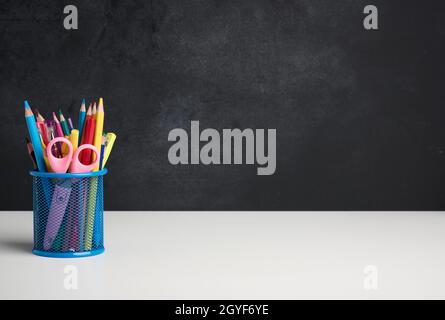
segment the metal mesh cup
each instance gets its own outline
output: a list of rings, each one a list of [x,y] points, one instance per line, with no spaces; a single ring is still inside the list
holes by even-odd
[[[68,258],[90,256],[99,254],[104,251],[103,240],[103,176],[107,173],[107,169],[95,172],[71,174],[67,173],[63,174],[33,171],[29,171],[33,179],[33,201],[34,223],[34,246],[33,253],[39,256]]]

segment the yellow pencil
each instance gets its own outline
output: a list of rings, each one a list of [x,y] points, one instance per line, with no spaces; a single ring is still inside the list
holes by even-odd
[[[97,199],[98,181],[99,177],[94,177],[90,179],[89,192],[89,196],[87,206],[86,226],[85,233],[85,249],[90,251],[93,247],[93,244],[96,245],[98,244],[93,241],[93,234],[94,230],[95,218],[97,207],[96,203]],[[99,102],[98,108],[96,111],[96,104],[93,105],[93,117],[95,117],[96,124],[94,136],[93,144],[97,149],[100,153],[101,148],[103,128],[104,120],[104,116],[103,99],[100,97]],[[93,171],[98,171],[99,167],[99,160],[97,165]],[[93,162],[95,159],[95,153],[93,153]]]
[[[96,122],[94,140],[93,144],[97,149],[100,153],[103,132],[104,120],[104,115],[103,98],[100,98],[96,114]],[[96,167],[93,171],[98,171],[99,167],[99,162]],[[95,159],[95,155],[93,152],[93,162]]]

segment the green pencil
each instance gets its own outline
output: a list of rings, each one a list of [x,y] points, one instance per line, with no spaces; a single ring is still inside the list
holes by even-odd
[[[63,115],[61,110],[59,110],[60,123],[64,134],[65,136],[69,136],[70,134],[70,130],[68,126],[68,124],[66,120]]]
[[[87,205],[87,210],[85,226],[85,233],[84,231],[85,237],[84,246],[85,250],[92,250],[93,242],[94,222],[97,193],[98,185],[98,177],[91,177],[90,180],[88,196]]]

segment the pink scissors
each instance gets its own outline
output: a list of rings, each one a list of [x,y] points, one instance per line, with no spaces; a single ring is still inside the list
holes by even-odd
[[[47,146],[46,149],[48,160],[53,171],[57,173],[66,173],[69,169],[69,172],[74,173],[82,173],[91,172],[97,165],[99,161],[100,155],[96,147],[90,144],[84,144],[80,146],[76,150],[73,156],[73,147],[70,141],[63,137],[58,137],[51,140]],[[53,155],[52,150],[53,145],[58,142],[66,144],[68,147],[68,154],[62,158],[58,158]],[[84,165],[79,159],[80,152],[86,149],[90,149],[96,154],[95,159],[90,165]]]
[[[70,141],[63,137],[58,137],[51,140],[47,146],[46,149],[48,160],[53,171],[57,173],[66,173],[68,170],[72,173],[85,173],[90,172],[95,168],[99,161],[100,156],[96,147],[90,144],[81,145],[73,154],[73,147]],[[57,235],[65,213],[71,193],[72,185],[77,179],[62,179],[62,181],[54,184],[54,190],[48,217],[48,221],[46,227],[44,241],[43,245],[45,250],[49,250],[52,246]],[[80,152],[86,149],[90,149],[96,154],[95,161],[88,165],[83,165],[79,159]],[[55,143],[65,143],[68,147],[68,154],[62,158],[55,157],[52,152],[52,148]]]

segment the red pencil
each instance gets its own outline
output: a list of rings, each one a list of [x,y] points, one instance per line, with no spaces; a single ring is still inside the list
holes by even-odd
[[[85,142],[85,135],[87,131],[86,129],[87,121],[87,120],[91,118],[92,110],[92,104],[91,102],[86,112],[86,114],[83,127],[82,129],[81,138],[82,138],[80,144],[84,144]]]
[[[93,144],[94,135],[95,131],[95,119],[93,119],[90,108],[87,113],[87,117],[86,122],[85,133],[82,144]],[[92,153],[90,149],[85,149],[87,150],[82,151],[81,162],[84,164],[89,164],[91,163]]]

